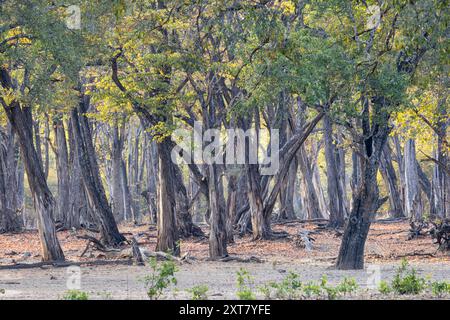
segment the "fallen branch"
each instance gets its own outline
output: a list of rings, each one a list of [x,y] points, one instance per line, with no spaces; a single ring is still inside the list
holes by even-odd
[[[126,260],[100,260],[77,262],[66,261],[64,262],[50,262],[28,263],[21,263],[9,265],[4,265],[0,266],[0,270],[28,269],[37,268],[50,267],[59,268],[73,266],[80,266],[87,265],[91,266],[114,265],[132,265],[132,261],[128,259]]]
[[[242,257],[232,256],[227,256],[213,261],[226,262],[232,262],[251,263],[262,263],[265,262],[261,259],[257,257],[253,256],[241,258]]]

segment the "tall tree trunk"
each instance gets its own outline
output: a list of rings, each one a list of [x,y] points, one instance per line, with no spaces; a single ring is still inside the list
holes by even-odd
[[[0,131],[0,233],[9,232],[19,232],[22,228],[22,222],[17,214],[18,210],[17,196],[16,192],[17,188],[16,171],[15,150],[14,135],[11,127],[9,124],[5,133]]]
[[[387,142],[380,160],[380,170],[383,177],[384,182],[387,187],[389,195],[389,199],[391,214],[392,217],[397,218],[404,217],[402,202],[398,188],[398,180],[392,163],[392,159],[391,150]]]
[[[42,167],[39,161],[38,154],[33,144],[33,135],[32,128],[33,122],[30,108],[22,108],[18,101],[13,101],[8,106],[3,100],[2,102],[5,112],[12,127],[17,135],[21,149],[30,189],[32,194],[34,205],[37,215],[37,222],[42,248],[42,257],[44,261],[64,261],[64,255],[58,240],[53,219],[56,203],[48,187]],[[11,77],[5,68],[0,68],[0,80],[2,87],[8,90],[13,88]]]
[[[210,231],[209,248],[210,258],[215,259],[227,256],[228,255],[227,248],[226,219],[226,213],[223,207],[220,205],[218,191],[220,181],[219,180],[219,174],[217,171],[217,166],[213,164],[208,165],[209,180],[208,182],[209,190],[210,225],[211,227]]]
[[[282,187],[282,191],[280,191],[280,202],[281,206],[279,219],[284,219],[291,220],[296,218],[294,207],[294,201],[295,185],[297,177],[297,173],[298,165],[297,159],[295,158],[292,163],[287,176],[284,181],[284,186]]]
[[[227,186],[228,190],[227,194],[228,194],[227,202],[226,206],[227,210],[227,225],[226,229],[227,233],[227,243],[234,243],[234,223],[236,218],[237,202],[237,176],[230,174],[228,177],[228,184]]]
[[[63,121],[55,118],[53,123],[56,143],[56,157],[57,167],[58,189],[57,205],[58,211],[57,217],[64,225],[67,229],[73,227],[70,215],[70,195],[69,158],[66,137],[66,133]]]
[[[49,170],[49,166],[50,160],[49,153],[49,149],[50,129],[50,125],[48,117],[48,115],[45,115],[45,119],[44,136],[44,152],[43,167],[46,180],[47,178],[48,180]]]
[[[69,203],[69,211],[66,216],[68,224],[71,228],[79,229],[82,225],[88,227],[90,223],[94,223],[96,219],[95,219],[89,204],[88,201],[82,178],[81,168],[76,148],[77,141],[75,139],[72,121],[70,121],[68,125],[69,157],[69,188],[70,192]]]
[[[147,134],[145,138],[145,145],[148,146],[145,150],[146,158],[145,164],[146,166],[146,189],[142,193],[148,205],[149,209],[150,219],[151,223],[156,224],[157,222],[157,188],[158,166],[158,159],[156,143],[152,142],[148,134]]]
[[[422,204],[420,191],[419,178],[417,167],[416,152],[415,145],[415,141],[411,139],[408,139],[405,144],[404,160],[405,162],[405,184],[406,182],[405,195],[406,200],[405,207],[406,215],[413,220],[417,221],[421,219],[422,215]]]
[[[344,223],[345,211],[343,196],[343,190],[341,190],[337,166],[338,163],[336,147],[333,140],[333,131],[331,119],[328,115],[324,115],[324,130],[325,148],[325,152],[327,171],[327,176],[328,194],[330,217],[329,226],[335,228],[342,227]]]
[[[337,262],[337,268],[342,270],[351,269],[363,269],[364,265],[364,253],[365,241],[369,231],[371,220],[378,209],[378,189],[376,177],[378,167],[373,159],[368,161],[364,160],[363,170],[358,191],[353,200],[353,204],[349,219],[347,222],[340,249]]]
[[[372,109],[372,118],[370,114],[369,102],[367,98],[363,100],[362,123],[361,122],[362,132],[360,148],[363,152],[361,159],[361,179],[354,197],[353,202],[352,209],[345,225],[345,229],[340,248],[337,260],[336,267],[341,270],[350,269],[362,269],[364,266],[364,252],[365,244],[371,223],[375,216],[377,211],[386,199],[380,199],[377,181],[377,175],[380,158],[390,131],[389,126],[389,115],[385,113],[385,108],[386,100],[382,97],[374,97],[372,100],[373,104]],[[371,123],[371,118],[374,119]]]
[[[74,136],[76,143],[76,148],[79,159],[83,181],[89,200],[95,212],[95,219],[99,226],[101,235],[101,240],[105,245],[118,246],[126,240],[124,236],[119,231],[111,209],[108,203],[103,185],[101,180],[100,173],[93,144],[91,130],[89,126],[88,120],[85,114],[87,112],[89,103],[89,97],[82,94],[78,108],[72,109],[71,117]]]
[[[178,240],[178,234],[176,224],[176,203],[174,186],[175,184],[175,174],[171,165],[172,162],[170,154],[171,152],[170,145],[165,141],[157,144],[158,148],[159,164],[159,180],[157,220],[158,234],[156,251],[169,252],[175,255],[179,255],[180,251]]]
[[[405,205],[406,204],[405,191],[406,186],[405,179],[405,166],[404,159],[399,137],[395,134],[392,138],[393,144],[394,142],[395,152],[395,158],[398,165],[399,177],[399,189],[402,206],[403,213],[405,214],[406,210]]]
[[[132,208],[131,204],[132,200],[131,198],[131,194],[128,182],[128,173],[126,167],[125,161],[123,159],[121,162],[121,167],[122,175],[121,173],[122,183],[121,185],[122,189],[123,198],[122,200],[124,204],[123,219],[126,220],[131,219],[133,214],[132,212]]]
[[[27,108],[23,110],[17,102],[13,102],[13,105],[6,108],[8,118],[16,133],[19,139],[29,184],[33,199],[34,205],[37,215],[37,222],[42,248],[42,257],[43,261],[64,261],[64,255],[57,239],[55,227],[53,219],[55,213],[56,205],[55,201],[47,185],[44,173],[36,152],[32,143],[33,139],[31,129],[31,110]]]
[[[250,164],[247,171],[248,173],[248,195],[250,207],[252,228],[252,234],[253,240],[264,239],[271,239],[271,233],[270,222],[268,218],[265,213],[264,206],[264,200],[263,191],[261,188],[261,177],[259,173],[258,165],[254,164]]]
[[[124,178],[123,180],[122,159],[122,154],[124,146],[124,131],[119,129],[118,125],[114,125],[112,129],[112,133],[113,137],[111,153],[112,153],[111,161],[112,165],[112,206],[115,218],[119,221],[126,215],[125,210],[125,205],[123,187]]]
[[[307,155],[305,147],[301,147],[298,154],[297,159],[299,160],[300,170],[302,174],[302,186],[304,198],[305,209],[307,213],[307,217],[312,219],[319,218],[324,218],[320,208],[319,201],[316,189],[315,189],[313,180],[314,178],[314,174],[311,165],[310,160]]]

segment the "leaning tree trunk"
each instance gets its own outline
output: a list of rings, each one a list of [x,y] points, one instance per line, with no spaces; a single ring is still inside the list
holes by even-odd
[[[108,203],[104,188],[101,179],[92,138],[91,130],[89,126],[88,120],[85,114],[87,112],[89,103],[89,97],[82,94],[78,108],[74,108],[71,113],[72,127],[76,144],[76,150],[80,165],[82,169],[81,172],[83,181],[87,195],[95,213],[95,219],[99,226],[101,235],[101,240],[105,245],[114,246],[118,246],[126,240],[124,236],[119,231],[111,209]]]
[[[42,167],[38,157],[38,154],[33,144],[33,137],[32,126],[33,122],[30,108],[21,108],[19,101],[13,101],[8,106],[3,100],[2,102],[5,112],[12,127],[17,135],[21,149],[30,189],[33,199],[34,205],[37,215],[37,222],[42,248],[42,257],[44,261],[60,261],[64,260],[64,255],[58,240],[53,219],[56,205],[54,198],[48,187]],[[8,90],[13,89],[12,80],[8,72],[5,68],[0,68],[0,80],[2,87]]]
[[[32,142],[33,141],[31,129],[32,120],[30,108],[22,109],[17,101],[11,105],[5,108],[8,118],[16,133],[19,139],[23,157],[29,185],[33,199],[34,205],[37,215],[37,224],[42,247],[42,257],[43,261],[64,261],[64,255],[57,238],[53,218],[55,214],[56,204],[54,199],[47,185],[44,173],[37,154]]]

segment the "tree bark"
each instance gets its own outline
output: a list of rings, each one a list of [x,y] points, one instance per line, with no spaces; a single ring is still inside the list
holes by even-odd
[[[173,171],[173,166],[170,165],[172,162],[170,154],[171,150],[166,141],[157,144],[158,148],[159,164],[159,180],[157,220],[158,232],[156,251],[169,252],[174,255],[179,255],[180,251],[178,240],[178,234],[176,226],[176,206],[175,191],[174,187],[175,183],[175,174]]]
[[[387,142],[380,161],[380,170],[383,177],[384,182],[387,187],[389,195],[389,200],[391,213],[390,213],[392,217],[397,218],[404,217],[403,207],[402,202],[398,188],[398,181],[396,173],[392,163],[392,159],[391,150]]]
[[[73,132],[76,143],[76,148],[81,168],[81,172],[87,195],[95,213],[95,219],[99,226],[101,235],[102,242],[106,245],[113,246],[118,246],[126,240],[124,236],[119,231],[111,209],[108,203],[103,185],[101,180],[100,173],[93,144],[91,130],[89,126],[88,120],[85,115],[88,109],[89,101],[89,96],[82,94],[78,108],[72,109],[71,116]]]
[[[71,224],[74,220],[69,217],[70,213],[70,194],[69,159],[65,128],[62,119],[56,118],[53,122],[54,131],[56,143],[56,151],[55,149],[57,166],[58,188],[57,206],[58,210],[57,218],[63,223],[66,228],[71,228],[75,226]]]
[[[12,101],[9,106],[1,98],[1,104],[3,105],[5,112],[12,127],[17,135],[21,149],[30,189],[32,194],[34,205],[37,215],[37,222],[42,248],[42,259],[45,261],[64,261],[64,255],[58,240],[53,219],[56,205],[55,201],[48,187],[42,167],[39,161],[38,154],[33,144],[33,135],[32,128],[33,122],[30,108],[21,108],[19,101]],[[0,80],[2,87],[8,90],[13,87],[9,72],[4,68],[0,68]]]
[[[115,217],[118,221],[123,220],[126,214],[125,209],[125,201],[123,189],[123,182],[124,184],[122,165],[122,154],[124,146],[124,134],[123,130],[120,130],[118,125],[114,125],[112,128],[112,133],[113,137],[112,142],[112,147],[111,151],[112,155],[111,159],[112,167],[111,165],[112,171],[112,204],[113,212]]]
[[[210,224],[211,227],[210,232],[209,247],[210,259],[216,259],[224,257],[228,255],[227,248],[226,219],[226,214],[219,202],[218,190],[219,178],[216,165],[208,165],[209,174],[208,179],[209,192]]]
[[[422,204],[420,192],[419,177],[417,166],[415,143],[415,141],[411,139],[408,139],[405,144],[404,160],[405,162],[405,181],[406,185],[405,192],[405,211],[407,216],[411,219],[417,221],[421,220],[422,214]]]
[[[364,152],[361,156],[361,180],[357,188],[357,192],[354,198],[351,212],[345,225],[345,229],[340,248],[336,264],[337,268],[342,270],[351,269],[363,269],[364,265],[364,252],[365,244],[371,223],[377,211],[385,199],[380,199],[377,181],[377,174],[380,158],[390,131],[388,123],[389,119],[389,114],[385,113],[383,106],[388,102],[382,97],[374,97],[372,100],[373,104],[372,108],[373,112],[372,119],[377,119],[371,122],[369,103],[367,98],[363,100],[361,145],[360,150]]]
[[[15,160],[15,151],[14,134],[10,125],[8,125],[4,133],[0,128],[0,233],[17,232],[22,229],[22,223],[19,216],[17,215],[18,211],[17,195],[16,193],[17,187],[16,170],[17,164]]]
[[[324,126],[325,152],[327,171],[327,176],[328,194],[330,217],[329,226],[335,228],[342,227],[344,223],[345,211],[345,206],[343,196],[343,190],[341,190],[337,165],[338,163],[338,156],[333,137],[333,129],[331,120],[329,116],[325,114],[323,122]]]

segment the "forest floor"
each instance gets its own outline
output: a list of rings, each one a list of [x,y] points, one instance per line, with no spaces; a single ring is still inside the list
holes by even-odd
[[[166,297],[181,299],[191,297],[187,290],[197,285],[208,285],[208,297],[219,299],[232,299],[236,297],[236,272],[241,268],[245,268],[254,279],[255,288],[270,281],[283,279],[289,271],[297,272],[303,281],[318,280],[325,274],[331,283],[338,283],[345,277],[354,277],[361,288],[366,288],[372,273],[366,270],[354,271],[340,271],[332,269],[339,249],[341,234],[333,230],[318,228],[317,224],[294,222],[274,225],[273,230],[287,232],[290,237],[272,241],[251,241],[250,237],[236,238],[236,243],[229,245],[229,254],[234,257],[245,258],[256,257],[262,262],[218,262],[208,261],[208,239],[188,239],[181,242],[182,255],[189,253],[189,259],[179,264],[176,276],[178,282],[177,286],[166,293]],[[380,277],[384,280],[391,280],[401,260],[405,258],[415,267],[421,276],[439,280],[450,280],[450,254],[439,252],[429,236],[407,241],[409,226],[407,221],[397,222],[376,222],[372,225],[366,247],[366,268],[380,270]],[[8,234],[0,235],[0,288],[5,290],[0,295],[0,299],[60,299],[68,289],[67,284],[72,279],[66,268],[45,267],[26,269],[1,269],[7,265],[40,262],[39,239],[36,231],[29,231],[19,234]],[[149,267],[116,264],[98,266],[86,264],[81,266],[81,290],[88,292],[92,299],[145,299],[146,295],[142,279],[151,272]],[[80,257],[86,247],[87,241],[76,236],[93,233],[82,231],[76,232],[64,231],[57,233],[68,261],[76,262],[123,260],[124,256],[116,253],[106,253],[90,250]],[[129,238],[135,236],[141,248],[152,252],[156,243],[156,231],[154,227],[121,225],[120,229]],[[310,251],[298,246],[298,232],[308,230],[315,241]],[[356,298],[381,298],[371,291],[362,290]]]

